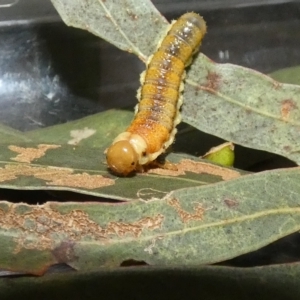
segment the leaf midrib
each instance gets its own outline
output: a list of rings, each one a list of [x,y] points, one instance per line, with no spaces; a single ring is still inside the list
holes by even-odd
[[[118,32],[121,34],[131,47],[133,52],[137,54],[136,55],[146,61],[147,56],[140,52],[139,48],[138,48],[130,41],[128,37],[120,26],[118,26],[118,24],[115,19],[110,12],[104,3],[105,1],[98,0],[99,4],[103,7],[103,9],[109,17],[109,18],[116,29],[116,32]]]

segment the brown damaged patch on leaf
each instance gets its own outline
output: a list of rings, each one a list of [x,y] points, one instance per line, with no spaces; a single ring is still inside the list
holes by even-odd
[[[89,218],[88,214],[81,210],[73,210],[66,214],[62,214],[52,209],[49,205],[38,206],[22,205],[28,208],[25,213],[18,212],[19,205],[15,204],[10,204],[7,210],[0,209],[0,228],[3,230],[8,230],[7,234],[15,236],[16,246],[13,253],[17,253],[24,249],[46,250],[49,249],[53,251],[53,255],[57,258],[59,262],[66,262],[76,259],[72,250],[76,242],[93,241],[101,242],[107,244],[107,243],[124,236],[132,236],[136,238],[140,236],[143,230],[147,229],[152,231],[161,228],[164,219],[163,215],[159,214],[149,217],[145,217],[131,223],[119,222],[109,222],[106,227],[102,227],[97,223]]]
[[[120,237],[122,237],[128,234],[132,234],[136,238],[140,236],[143,230],[143,229],[147,229],[151,230],[160,229],[163,221],[164,220],[164,216],[160,214],[159,214],[154,217],[144,217],[137,221],[132,223],[114,222],[110,222],[107,227],[106,230],[106,235],[117,235]]]
[[[218,91],[220,84],[221,80],[221,76],[218,73],[214,72],[208,72],[208,74],[206,78],[207,80],[206,84],[203,86],[207,89],[214,91]]]
[[[103,187],[115,184],[115,180],[110,178],[106,178],[100,175],[92,175],[85,173],[73,174],[74,170],[69,168],[47,167],[33,167],[29,165],[23,164],[19,164],[15,165],[7,165],[3,168],[0,168],[0,182],[10,181],[16,179],[20,176],[32,176],[38,179],[45,180],[47,185],[53,185],[60,186],[81,188],[90,189],[94,189]]]
[[[174,198],[167,201],[167,203],[175,209],[179,215],[180,218],[183,223],[186,223],[193,220],[198,221],[202,221],[205,210],[200,203],[194,205],[194,213],[191,213],[187,212],[181,208],[180,201]]]
[[[130,9],[126,9],[126,11],[129,17],[134,21],[138,19],[138,16],[131,11]]]
[[[176,171],[163,169],[161,168],[150,169],[147,173],[152,173],[161,175],[170,176],[175,176],[186,175],[186,172],[191,172],[199,174],[204,173],[208,174],[222,177],[223,180],[230,180],[241,176],[239,172],[229,169],[203,162],[199,162],[188,159],[183,159],[177,164],[176,165],[178,170]]]
[[[103,187],[115,184],[115,180],[110,178],[106,178],[100,175],[91,175],[87,173],[75,174],[66,174],[62,173],[48,174],[49,173],[39,174],[35,174],[34,177],[48,181],[46,184],[49,185],[62,186],[75,187],[79,187],[89,189],[94,189]]]
[[[229,207],[230,208],[234,208],[238,206],[239,204],[236,200],[230,199],[224,199],[224,201],[225,205]]]
[[[75,261],[78,259],[78,256],[76,255],[74,250],[75,242],[71,241],[63,241],[56,247],[52,250],[52,253],[53,255],[56,259],[57,263],[63,263]]]
[[[297,105],[296,104],[292,99],[287,99],[281,102],[281,116],[283,120],[288,120],[290,113],[292,110],[297,109]]]
[[[277,90],[281,88],[282,88],[282,83],[279,82],[275,80],[273,80],[273,83],[272,81],[274,89]]]
[[[168,192],[158,190],[151,188],[142,188],[137,191],[137,196],[139,200],[146,201],[150,201],[159,200],[167,194]]]
[[[45,155],[46,151],[50,149],[56,149],[62,146],[58,145],[53,145],[41,144],[37,146],[39,147],[37,148],[25,148],[13,145],[10,145],[8,148],[12,151],[18,153],[20,153],[15,157],[11,158],[11,160],[12,160],[25,163],[30,163],[34,160],[39,158]]]
[[[33,167],[29,165],[25,164],[14,164],[10,165],[5,165],[5,167],[4,168],[0,168],[0,182],[3,182],[16,179],[20,176],[33,176],[45,173],[49,175],[53,175],[57,173],[62,174],[66,174],[71,173],[74,171],[71,169],[64,168],[44,167],[46,168],[38,167]]]

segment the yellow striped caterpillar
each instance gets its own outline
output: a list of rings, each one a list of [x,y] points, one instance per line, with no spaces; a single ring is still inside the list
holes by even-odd
[[[139,102],[135,109],[135,116],[130,126],[122,133],[117,136],[106,152],[107,162],[110,169],[119,175],[126,175],[134,171],[141,170],[143,166],[152,162],[172,144],[177,131],[176,127],[181,121],[180,109],[182,102],[183,80],[185,76],[185,68],[191,61],[192,55],[197,51],[202,39],[206,32],[206,24],[202,17],[195,13],[186,13],[176,21],[172,23],[168,32],[159,45],[157,51],[149,59],[146,71],[141,74],[141,87],[138,91],[138,96]]]

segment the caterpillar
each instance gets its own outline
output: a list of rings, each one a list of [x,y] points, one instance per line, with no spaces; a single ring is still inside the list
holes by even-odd
[[[137,97],[139,101],[135,109],[135,116],[132,122],[125,132],[118,135],[106,152],[106,156],[108,167],[116,174],[125,176],[134,171],[140,170],[146,165],[152,162],[172,144],[177,131],[176,127],[181,121],[180,109],[182,102],[183,80],[185,76],[185,67],[191,63],[192,56],[198,49],[202,39],[206,32],[206,24],[202,17],[195,13],[186,13],[180,17],[177,21],[173,21],[167,34],[159,44],[157,51],[149,58],[146,70],[141,75],[141,88],[138,90]]]

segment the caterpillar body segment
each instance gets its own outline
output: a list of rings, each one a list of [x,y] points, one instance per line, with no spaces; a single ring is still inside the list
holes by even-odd
[[[167,34],[163,39],[158,47],[158,49],[149,59],[146,71],[141,74],[141,87],[138,91],[137,95],[139,102],[135,109],[135,116],[132,122],[125,132],[118,135],[106,152],[108,166],[115,173],[125,176],[133,171],[141,170],[143,166],[152,162],[172,144],[177,131],[176,126],[181,122],[180,108],[182,104],[182,98],[181,93],[183,89],[183,80],[185,76],[185,72],[184,68],[191,62],[192,55],[197,51],[202,39],[206,32],[206,24],[202,17],[194,13],[186,13],[172,24]]]

